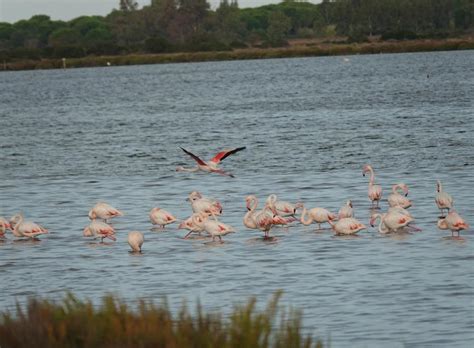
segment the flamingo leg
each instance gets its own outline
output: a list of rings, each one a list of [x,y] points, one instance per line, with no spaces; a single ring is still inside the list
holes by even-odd
[[[186,234],[183,238],[184,239],[186,239],[190,236],[193,231],[190,231],[190,232]]]

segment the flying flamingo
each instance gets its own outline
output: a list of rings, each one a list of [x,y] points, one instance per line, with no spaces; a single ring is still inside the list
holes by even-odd
[[[353,208],[352,201],[350,200],[348,200],[340,209],[338,213],[338,218],[340,219],[345,218],[349,218],[353,217]]]
[[[202,219],[200,213],[193,213],[189,218],[183,221],[179,224],[178,229],[185,229],[189,230],[188,234],[185,235],[183,239],[187,239],[192,233],[198,233],[200,236],[203,229],[203,228],[195,224],[193,220],[194,216],[196,216],[196,219]]]
[[[375,202],[376,203],[376,207],[379,208],[379,201],[381,200],[382,194],[382,189],[380,185],[376,185],[375,182],[375,177],[373,169],[370,165],[365,165],[363,168],[363,177],[368,172],[370,173],[370,177],[368,189],[368,196],[371,201],[372,201],[372,205],[373,207]]]
[[[393,185],[392,188],[392,192],[388,197],[388,202],[390,207],[394,207],[399,206],[405,209],[411,207],[412,203],[411,202],[406,196],[407,196],[409,191],[407,185],[403,183],[398,183],[400,184]],[[404,195],[401,194],[397,191],[400,189],[403,191]]]
[[[247,228],[254,229],[258,229],[264,232],[264,239],[270,238],[269,234],[272,227],[279,224],[283,225],[287,223],[286,219],[277,215],[276,209],[272,204],[273,200],[267,201],[263,209],[259,211],[256,211],[258,204],[258,200],[255,196],[251,195],[246,197],[246,205],[248,211],[244,218],[244,224]]]
[[[144,237],[142,233],[137,231],[133,231],[128,234],[128,243],[132,249],[133,252],[141,252],[141,249],[144,242]]]
[[[313,208],[308,211],[303,203],[298,203],[297,206],[303,208],[302,215],[301,213],[300,221],[303,225],[308,226],[314,222],[318,223],[318,229],[321,230],[321,224],[326,222],[331,223],[329,222],[333,220],[337,220],[337,216],[326,209],[317,207]],[[308,218],[305,217],[308,215]]]
[[[116,241],[115,233],[115,229],[111,226],[101,221],[93,220],[89,225],[84,228],[83,232],[83,236],[85,237],[89,237],[100,238],[102,243],[105,238],[107,238]]]
[[[0,217],[0,238],[4,238],[5,237],[5,233],[7,229],[12,229],[10,224],[9,221],[2,217]]]
[[[203,218],[199,219],[196,215],[193,215],[193,223],[200,227],[212,236],[213,242],[217,238],[219,238],[219,241],[222,242],[222,236],[235,232],[234,228],[231,226],[218,221],[215,215],[214,215],[212,220],[208,214],[203,212],[199,214]]]
[[[163,228],[167,225],[172,223],[176,221],[176,219],[172,214],[165,210],[157,207],[156,207],[151,210],[151,211],[149,215],[151,221],[153,225],[160,225],[162,229]]]
[[[108,219],[110,219],[114,217],[123,216],[123,213],[108,204],[103,202],[99,202],[90,210],[88,215],[90,220],[101,219],[107,222]]]
[[[33,222],[28,221],[24,221],[22,214],[17,214],[11,218],[10,223],[14,236],[19,237],[35,238],[40,235],[48,233],[48,230],[37,224]]]
[[[459,237],[459,234],[461,230],[465,230],[469,228],[469,226],[465,220],[455,211],[451,210],[447,215],[445,218],[441,218],[439,219],[437,224],[438,228],[444,230],[449,229],[452,233],[453,238],[454,236],[454,232],[457,232],[457,237]]]
[[[445,209],[449,212],[453,205],[454,201],[451,195],[446,192],[443,191],[442,185],[440,181],[438,179],[437,184],[437,191],[435,201],[437,205],[441,212],[441,217],[445,217],[443,210]]]
[[[197,166],[193,168],[185,168],[181,166],[177,167],[176,170],[177,171],[195,172],[200,170],[202,171],[216,173],[227,176],[233,177],[235,176],[222,170],[218,168],[219,163],[229,156],[238,152],[242,150],[246,149],[246,147],[240,147],[232,149],[225,150],[220,152],[213,157],[210,161],[204,161],[200,158],[192,153],[181,147],[180,147],[184,152],[190,156],[197,162]]]
[[[356,219],[354,218],[342,218],[335,223],[331,220],[328,221],[334,231],[336,235],[353,235],[364,229],[366,229],[366,226]]]
[[[217,215],[221,215],[223,210],[222,206],[220,202],[203,196],[197,191],[191,192],[186,200],[190,202],[192,209],[194,213],[206,212],[210,214]]]

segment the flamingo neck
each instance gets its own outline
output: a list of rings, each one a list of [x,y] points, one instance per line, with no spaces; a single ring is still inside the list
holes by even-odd
[[[310,216],[309,215],[307,220],[305,217],[307,214],[307,210],[305,206],[303,204],[302,206],[303,210],[301,215],[300,220],[301,223],[306,226],[310,225],[313,221],[312,217]]]
[[[370,177],[369,182],[370,185],[373,185],[375,181],[375,175],[373,170],[370,166],[368,169],[370,173]]]

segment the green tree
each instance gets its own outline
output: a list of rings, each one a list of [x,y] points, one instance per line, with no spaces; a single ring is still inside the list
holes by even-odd
[[[275,46],[281,46],[286,44],[286,38],[287,34],[291,27],[291,20],[283,13],[279,11],[275,11],[270,14],[269,19],[269,24],[266,32],[267,34],[267,39],[270,45]]]

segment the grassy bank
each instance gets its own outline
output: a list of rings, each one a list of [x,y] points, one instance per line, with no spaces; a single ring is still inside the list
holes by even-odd
[[[0,347],[156,347],[233,347],[238,348],[253,347],[313,347],[322,348],[322,343],[303,336],[301,332],[300,312],[290,311],[288,316],[277,304],[281,294],[277,292],[264,310],[257,310],[255,299],[250,299],[246,305],[235,307],[228,319],[217,313],[206,313],[198,306],[195,314],[191,314],[185,307],[176,315],[172,314],[166,304],[156,305],[150,302],[140,301],[136,309],[132,309],[122,301],[112,296],[104,297],[102,304],[97,307],[88,301],[81,301],[72,295],[68,295],[60,302],[53,302],[42,299],[32,299],[23,307],[18,305],[15,313],[0,313]]]
[[[218,52],[203,52],[160,54],[136,54],[130,55],[75,58],[67,59],[66,64],[68,68],[93,67],[112,65],[113,66],[170,63],[217,61],[259,59],[301,57],[309,57],[343,55],[391,53],[419,52],[461,50],[474,49],[474,37],[469,38],[429,40],[392,41],[384,41],[368,43],[343,44],[339,43],[312,43],[293,45],[282,48],[252,48]],[[63,67],[62,59],[44,59],[42,60],[30,60],[6,62],[0,66],[0,71],[11,70],[58,69]]]

